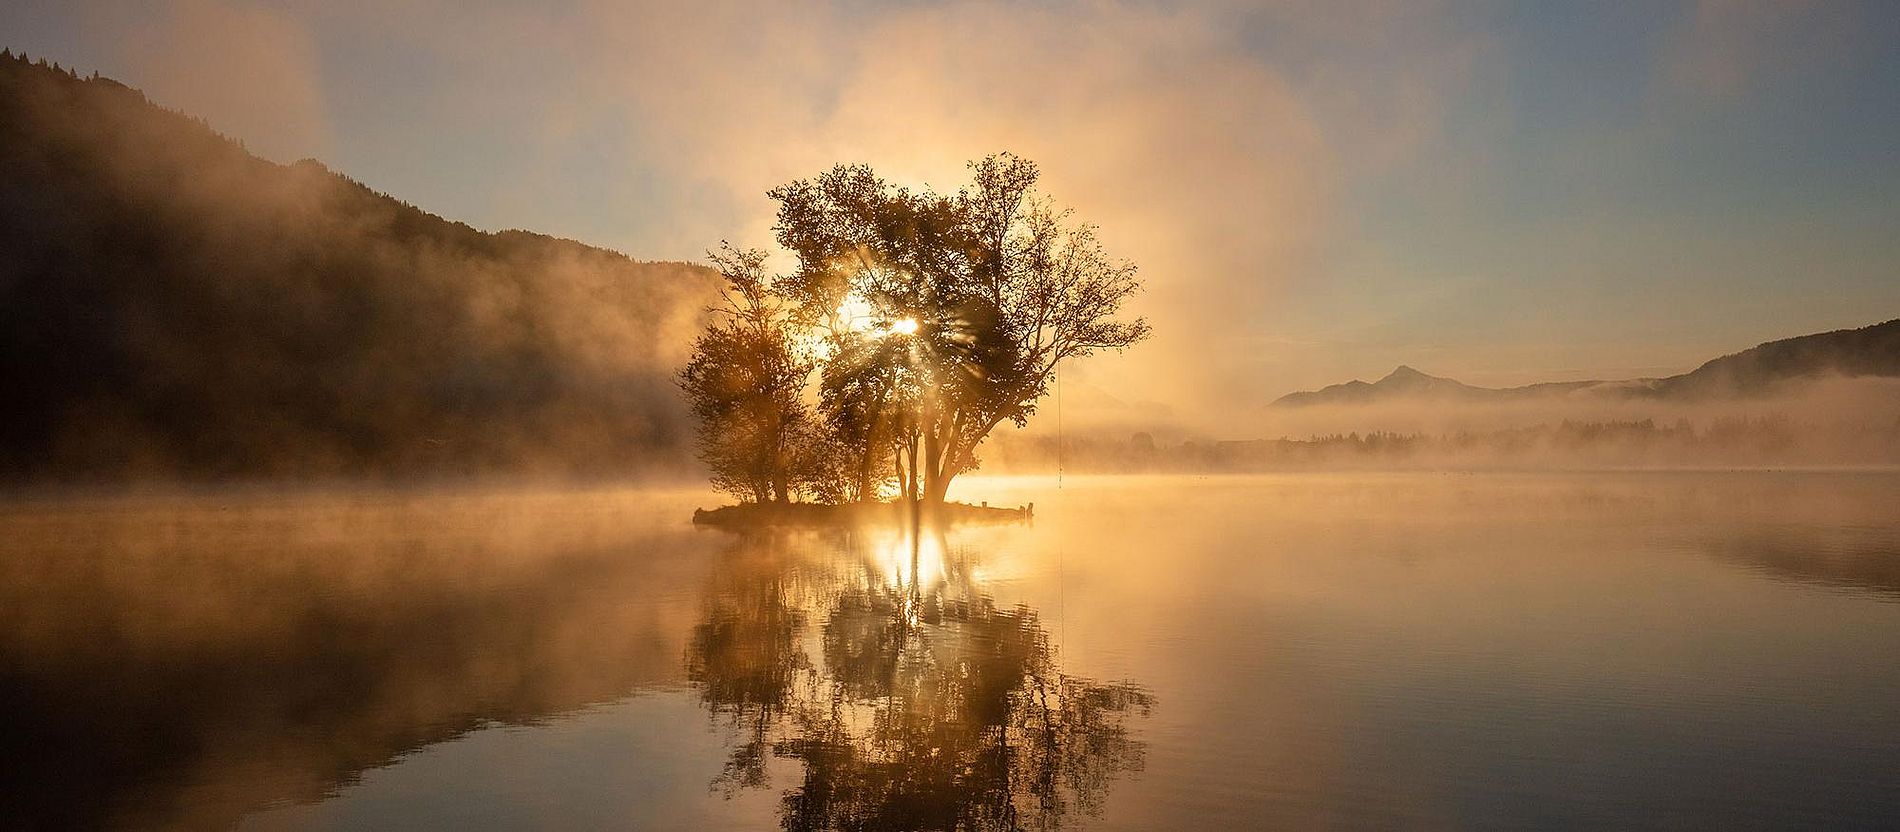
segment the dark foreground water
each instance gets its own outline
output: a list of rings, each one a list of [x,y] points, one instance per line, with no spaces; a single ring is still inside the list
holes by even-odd
[[[890,530],[739,537],[684,522],[700,495],[651,492],[223,495],[20,502],[0,507],[0,827],[703,829],[1310,828],[1893,828],[1900,825],[1900,475],[1821,473],[1320,475],[1243,478],[985,480],[961,484],[964,499],[1038,504],[1033,526],[961,528],[911,539]]]

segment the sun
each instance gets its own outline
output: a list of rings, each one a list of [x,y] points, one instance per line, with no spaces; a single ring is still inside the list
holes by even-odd
[[[856,332],[860,332],[870,328],[875,318],[876,311],[870,303],[855,292],[845,297],[836,311],[835,316],[845,330]]]
[[[907,317],[894,321],[891,325],[891,331],[896,334],[907,335],[915,334],[918,330],[919,324],[916,319]]]

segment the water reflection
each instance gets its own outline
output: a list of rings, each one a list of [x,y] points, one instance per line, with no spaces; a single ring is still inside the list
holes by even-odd
[[[1025,606],[1001,607],[982,589],[975,552],[951,550],[942,534],[767,532],[740,538],[724,553],[709,582],[704,620],[693,632],[684,663],[708,710],[735,728],[736,747],[714,784],[729,791],[772,787],[768,763],[787,760],[799,770],[779,802],[783,829],[1055,829],[1067,818],[1092,814],[1116,777],[1142,767],[1144,745],[1128,732],[1131,718],[1148,715],[1153,697],[1131,683],[1103,683],[1063,673],[1037,613]]]
[[[296,495],[62,502],[0,507],[0,802],[0,826],[13,829],[224,828],[265,805],[321,800],[406,752],[489,725],[530,723],[648,686],[678,683],[677,659],[695,607],[690,593],[703,574],[692,554],[717,542],[678,527],[676,506],[658,514],[645,499],[612,494],[514,493],[497,495]]]
[[[1756,575],[1789,583],[1856,591],[1885,599],[1900,599],[1900,514],[1896,513],[1895,479],[1890,475],[1850,472],[1796,476],[1761,476],[1730,484],[1711,497],[1715,505],[1703,506],[1698,516],[1709,518],[1697,531],[1701,548],[1720,563],[1742,568]]]
[[[1747,531],[1711,541],[1707,546],[1712,555],[1721,561],[1741,566],[1764,576],[1799,583],[1868,592],[1881,597],[1900,600],[1900,534],[1891,529],[1776,527]]]
[[[1898,476],[1758,472],[1528,475],[1354,475],[1088,481],[991,483],[990,500],[1042,499],[1035,527],[958,527],[949,536],[805,532],[744,538],[687,524],[697,494],[305,495],[0,503],[0,828],[591,828],[1088,828],[1125,829],[1655,827],[1889,828],[1899,814],[1900,668],[1884,658],[1900,647]]]

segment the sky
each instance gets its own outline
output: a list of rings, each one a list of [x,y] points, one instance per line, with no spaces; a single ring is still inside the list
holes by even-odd
[[[0,6],[0,45],[123,80],[284,162],[308,156],[424,209],[486,229],[524,228],[618,249],[639,258],[697,260],[722,241],[768,247],[774,206],[764,192],[842,162],[865,162],[895,181],[955,190],[968,160],[1006,149],[1040,163],[1046,192],[1098,227],[1111,252],[1139,263],[1147,289],[1132,308],[1155,323],[1155,338],[1122,356],[1092,358],[1066,376],[1082,407],[1196,420],[1247,412],[1288,391],[1383,375],[1400,364],[1478,384],[1669,375],[1761,341],[1900,318],[1900,3],[1813,2],[1461,3],[1302,0],[1256,3],[508,3],[429,0],[105,3],[16,0]]]

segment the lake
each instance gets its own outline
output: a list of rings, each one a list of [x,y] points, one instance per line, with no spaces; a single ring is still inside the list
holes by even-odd
[[[690,526],[691,508],[716,502],[708,493],[664,490],[203,492],[185,495],[17,499],[0,507],[0,808],[9,828],[1095,829],[1418,828],[1892,828],[1900,823],[1900,474],[1888,472],[1626,472],[1620,473],[1340,473],[1234,477],[966,478],[954,497],[1035,507],[1033,523],[926,530],[795,531],[742,535]]]

